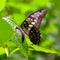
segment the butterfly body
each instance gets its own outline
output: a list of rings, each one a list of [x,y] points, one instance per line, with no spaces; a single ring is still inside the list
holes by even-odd
[[[40,35],[40,31],[39,30],[42,19],[45,15],[46,13],[46,9],[42,9],[44,10],[38,11],[34,13],[29,16],[28,17],[25,21],[24,19],[24,21],[21,25],[20,27],[21,27],[24,32],[28,35],[32,43],[33,41],[33,44],[39,44],[41,38]]]

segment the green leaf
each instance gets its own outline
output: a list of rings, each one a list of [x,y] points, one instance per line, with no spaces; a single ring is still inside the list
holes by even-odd
[[[31,45],[30,48],[31,46],[30,50],[38,51],[48,53],[52,54],[56,54],[60,56],[60,52],[58,52],[58,51],[45,48],[35,45]]]
[[[42,52],[46,53],[55,54],[60,56],[60,52],[54,49],[49,49],[36,45],[32,44],[32,43],[29,39],[27,35],[25,35],[25,41],[27,42],[29,50]],[[47,46],[49,44],[48,42]],[[50,42],[52,43],[51,40]],[[43,44],[44,44],[44,43],[43,42]],[[46,46],[46,45],[45,44],[45,46]]]
[[[6,2],[6,0],[0,0],[0,12],[3,8],[4,9]]]
[[[13,30],[11,26],[4,20],[0,18],[0,43],[4,43],[3,44],[5,43],[12,38],[13,32]]]

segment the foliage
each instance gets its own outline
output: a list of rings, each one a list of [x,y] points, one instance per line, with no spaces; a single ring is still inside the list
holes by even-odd
[[[60,58],[60,3],[59,3],[60,1],[56,0],[0,0],[0,59],[3,60],[25,60],[23,59],[30,60],[59,60]],[[27,35],[25,33],[25,39],[23,43],[22,43],[21,39],[21,35],[18,35],[15,30],[16,25],[17,26],[20,26],[25,19],[32,13],[38,10],[42,9],[45,8],[47,9],[47,13],[44,19],[42,20],[40,28],[41,36],[41,41],[39,45],[36,45],[32,44],[32,43],[29,39]]]

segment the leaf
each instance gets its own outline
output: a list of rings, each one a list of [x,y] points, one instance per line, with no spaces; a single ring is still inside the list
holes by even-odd
[[[60,56],[60,52],[59,52],[55,50],[48,49],[35,45],[31,45],[30,47],[32,48],[28,48],[31,50],[43,52],[52,54],[56,54]]]
[[[6,0],[0,0],[0,12],[3,8],[4,9],[6,2]]]
[[[32,44],[32,43],[29,39],[27,35],[25,35],[25,39],[28,45],[28,49],[32,51],[37,51],[46,53],[55,54],[60,56],[60,52],[56,50],[44,48],[45,47],[41,47],[37,45]]]
[[[5,43],[12,38],[13,34],[13,30],[11,26],[4,20],[0,18],[0,43],[4,43],[3,44]]]

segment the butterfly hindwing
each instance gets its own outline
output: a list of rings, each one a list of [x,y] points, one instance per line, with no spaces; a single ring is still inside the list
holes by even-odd
[[[39,29],[35,29],[37,28],[33,26],[30,30],[29,35],[29,39],[30,37],[31,42],[33,42],[33,44],[39,44],[41,37],[40,38],[40,33]]]

